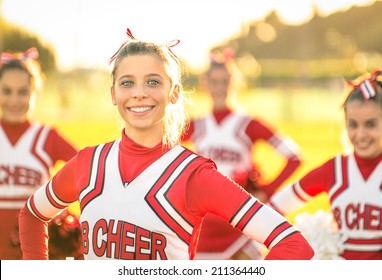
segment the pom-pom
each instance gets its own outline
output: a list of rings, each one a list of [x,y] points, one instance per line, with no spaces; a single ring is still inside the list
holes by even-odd
[[[295,218],[296,226],[310,243],[315,251],[314,260],[338,260],[343,259],[341,255],[344,249],[344,241],[346,240],[345,236],[338,232],[338,228],[331,213],[319,210],[313,214],[305,213],[298,214]]]
[[[66,209],[50,221],[48,229],[49,231],[49,259],[64,260],[69,258],[76,259],[83,259],[82,248],[82,239],[80,226],[78,218],[70,213],[67,209]]]

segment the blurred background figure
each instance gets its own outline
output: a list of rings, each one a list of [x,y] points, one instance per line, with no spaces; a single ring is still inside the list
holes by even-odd
[[[298,147],[292,140],[270,126],[263,121],[241,113],[231,105],[235,102],[234,95],[240,73],[234,62],[235,55],[232,49],[228,48],[221,52],[212,52],[210,56],[210,65],[202,80],[212,101],[212,107],[211,112],[205,116],[192,120],[188,130],[182,140],[191,144],[197,153],[213,159],[216,163],[219,171],[228,176],[240,185],[245,186],[246,190],[264,202],[301,164],[300,151]],[[262,254],[258,245],[218,217],[209,213],[204,220],[197,253],[197,258],[202,259],[262,259]],[[264,182],[253,158],[253,150],[256,142],[265,142],[285,159],[285,165],[272,181]]]
[[[33,106],[36,92],[41,90],[43,79],[38,59],[38,50],[33,47],[22,53],[16,53],[2,52],[0,59],[0,190],[0,215],[1,219],[0,236],[0,259],[21,259],[21,253],[18,232],[18,217],[19,211],[24,205],[28,197],[44,182],[50,178],[52,168],[60,161],[69,161],[77,152],[76,148],[55,129],[35,121],[30,116]]]
[[[347,134],[353,149],[349,153],[339,154],[309,172],[298,181],[281,189],[270,198],[270,204],[282,214],[288,214],[299,209],[318,194],[326,192],[330,200],[332,213],[338,227],[338,231],[345,240],[343,245],[344,249],[340,256],[346,259],[382,259],[382,165],[382,76],[380,70],[376,70],[369,75],[363,76],[348,83],[348,88],[346,98],[343,104]]]

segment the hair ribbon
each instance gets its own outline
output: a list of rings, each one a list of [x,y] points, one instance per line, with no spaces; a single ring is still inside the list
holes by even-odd
[[[120,51],[126,43],[128,41],[125,41],[115,53],[109,60],[109,65],[114,61]],[[180,40],[173,40],[171,41],[165,45],[167,48],[171,48],[179,44],[180,42]],[[131,40],[137,40],[133,35],[130,29],[128,27],[126,30],[126,34],[129,38]]]
[[[11,61],[18,60],[23,63],[31,59],[37,59],[39,56],[37,49],[38,48],[32,47],[31,47],[23,53],[14,53],[16,54],[5,52],[1,53],[0,58],[0,65],[2,65],[9,64]]]
[[[362,93],[365,100],[367,100],[375,96],[376,95],[375,82],[379,74],[380,76],[381,72],[381,71],[377,69],[371,73],[369,78],[362,80],[360,83],[356,84],[350,81],[347,81],[347,84],[351,86],[355,89],[357,89],[358,88]]]

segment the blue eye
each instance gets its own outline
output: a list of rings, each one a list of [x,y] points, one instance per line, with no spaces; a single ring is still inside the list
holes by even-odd
[[[149,79],[148,84],[154,86],[159,84],[160,83],[156,80],[150,80]]]
[[[129,86],[133,84],[132,81],[122,81],[121,84],[123,86]]]

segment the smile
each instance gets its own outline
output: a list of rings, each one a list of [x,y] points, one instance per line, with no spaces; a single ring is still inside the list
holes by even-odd
[[[152,106],[147,106],[145,107],[129,107],[128,109],[133,112],[140,113],[148,111],[152,109],[154,107]]]

